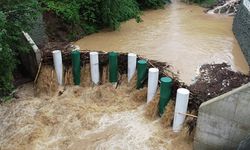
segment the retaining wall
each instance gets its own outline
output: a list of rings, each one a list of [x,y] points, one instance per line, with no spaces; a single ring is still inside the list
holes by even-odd
[[[45,22],[44,24],[42,13],[39,13],[33,27],[32,27],[31,31],[25,31],[28,32],[34,41],[38,46],[40,48],[44,47],[45,45],[48,41],[48,36],[46,35],[46,31]]]
[[[250,65],[250,0],[242,0],[242,1],[238,9],[238,11],[234,19],[233,26],[233,31],[238,42],[239,43],[245,57],[249,65]]]
[[[198,119],[197,124],[196,133],[194,143],[194,149],[198,150],[223,149],[236,149],[241,141],[250,133],[250,83],[245,85],[225,94],[215,98],[202,104],[199,109]]]

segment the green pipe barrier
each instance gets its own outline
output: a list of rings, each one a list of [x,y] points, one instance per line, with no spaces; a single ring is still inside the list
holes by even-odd
[[[114,52],[110,52],[109,55],[109,80],[112,84],[112,82],[117,82],[118,80],[118,53]]]
[[[172,82],[173,82],[171,78],[167,77],[163,77],[159,80],[161,81],[160,88],[160,94],[159,109],[159,114],[161,117],[164,112],[165,110],[165,107],[168,103],[170,99],[171,94]]]
[[[78,50],[74,50],[71,52],[72,62],[72,68],[73,76],[74,84],[76,85],[80,85],[81,70],[80,63],[80,52]]]
[[[137,63],[137,89],[143,88],[143,83],[142,85],[143,80],[145,80],[147,73],[147,61],[145,60],[139,60]]]

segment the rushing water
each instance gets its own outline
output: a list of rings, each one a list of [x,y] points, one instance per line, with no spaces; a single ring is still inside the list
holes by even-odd
[[[173,3],[164,9],[147,11],[142,14],[143,23],[136,23],[133,19],[122,24],[120,30],[116,31],[103,31],[83,38],[75,43],[84,49],[111,51],[133,52],[147,57],[148,58],[167,62],[174,66],[173,70],[180,73],[180,78],[187,83],[191,83],[194,78],[197,74],[197,70],[202,64],[227,62],[228,64],[232,65],[232,69],[246,73],[249,71],[248,65],[232,32],[232,27],[233,17],[204,14],[204,9],[198,6],[184,4],[184,3],[174,1]]]

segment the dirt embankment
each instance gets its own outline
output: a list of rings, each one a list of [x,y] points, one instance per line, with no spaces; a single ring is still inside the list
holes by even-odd
[[[230,69],[230,66],[225,63],[221,63],[223,64],[207,64],[203,65],[200,69],[200,74],[197,79],[197,81],[193,84],[189,86],[190,91],[192,91],[192,100],[198,102],[194,105],[195,109],[197,109],[201,103],[206,101],[223,94],[229,91],[249,82],[250,80],[249,76],[242,74],[238,72],[235,72]]]
[[[67,22],[65,22],[65,20],[61,18],[53,12],[51,11],[47,11],[43,13],[43,20],[45,24],[46,30],[46,34],[48,37],[48,42],[68,42],[82,38],[85,34],[86,35],[85,31],[79,26],[77,26]]]

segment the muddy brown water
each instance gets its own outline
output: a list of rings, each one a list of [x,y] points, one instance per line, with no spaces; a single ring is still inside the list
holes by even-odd
[[[183,149],[192,150],[192,138],[187,133],[187,128],[178,134],[173,133],[171,127],[168,125],[164,127],[160,118],[147,119],[145,116],[146,98],[146,94],[145,90],[133,90],[132,93],[130,89],[126,84],[120,85],[116,90],[112,84],[107,83],[103,85],[94,87],[65,86],[62,95],[48,95],[44,93],[39,96],[34,96],[34,89],[32,84],[26,84],[19,88],[17,93],[18,99],[14,99],[13,102],[2,104],[0,108],[0,150],[18,150],[29,149],[33,150],[56,149],[92,150],[107,149],[115,150],[130,149],[141,149],[145,150],[156,149],[172,149],[181,150]]]
[[[210,15],[204,13],[204,9],[198,6],[185,4],[174,0],[171,5],[165,7],[165,9],[156,10],[152,10],[144,12],[142,17],[143,21],[142,23],[137,23],[133,19],[122,24],[120,30],[116,31],[103,31],[83,38],[74,43],[84,49],[112,51],[133,52],[145,56],[151,59],[155,59],[168,62],[173,66],[173,70],[180,73],[180,79],[189,84],[193,82],[194,78],[197,74],[197,71],[201,65],[208,63],[220,63],[225,62],[231,65],[233,70],[248,73],[249,68],[238,44],[232,32],[232,27],[233,17],[218,15]]]

